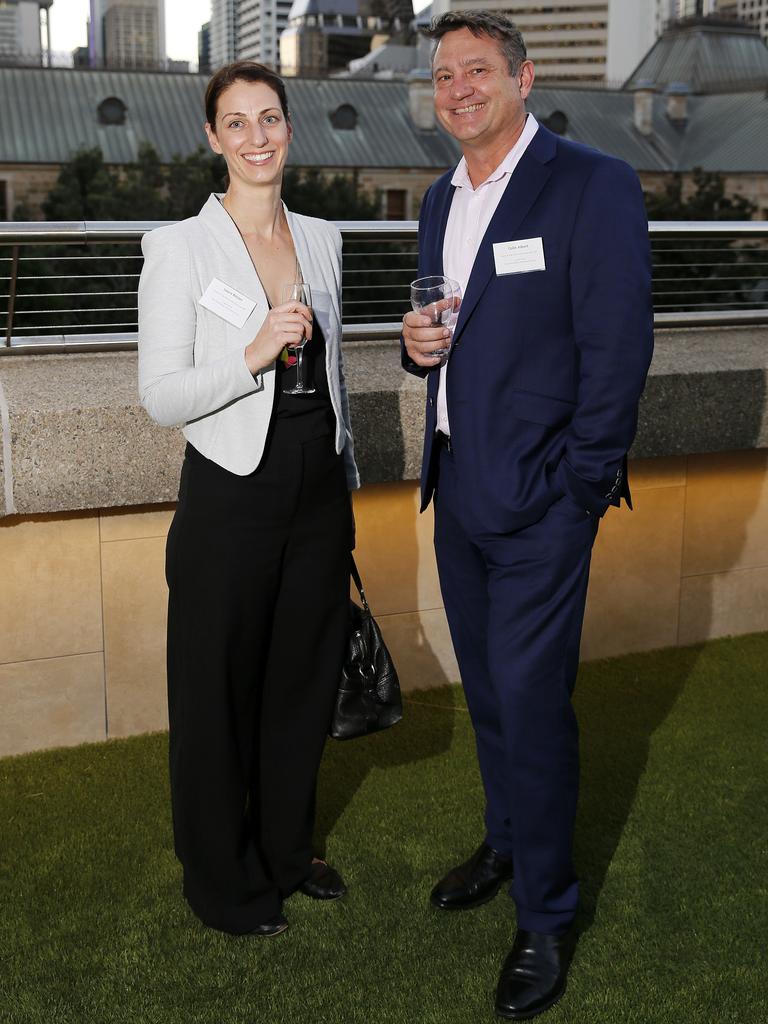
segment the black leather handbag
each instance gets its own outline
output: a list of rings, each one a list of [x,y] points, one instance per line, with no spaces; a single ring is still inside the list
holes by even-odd
[[[377,624],[370,611],[356,564],[351,558],[351,576],[360,595],[362,607],[350,599],[350,621],[348,646],[329,731],[331,737],[338,739],[351,739],[388,728],[402,719],[402,702],[398,675]]]

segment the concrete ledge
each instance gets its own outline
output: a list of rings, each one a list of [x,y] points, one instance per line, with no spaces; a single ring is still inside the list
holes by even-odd
[[[179,431],[155,427],[137,401],[135,352],[6,357],[0,360],[0,415],[3,433],[0,448],[0,515],[158,504],[175,500],[184,441]],[[657,332],[655,357],[643,402],[633,457],[655,457],[768,447],[768,327],[661,330]],[[344,355],[359,465],[365,484],[418,478],[423,430],[424,382],[400,371],[398,343],[368,341],[345,344]]]

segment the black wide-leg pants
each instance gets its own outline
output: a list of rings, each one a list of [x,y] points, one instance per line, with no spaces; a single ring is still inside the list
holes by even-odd
[[[232,933],[244,933],[279,913],[282,898],[295,890],[309,874],[317,775],[343,659],[347,632],[352,521],[342,456],[336,454],[330,435],[303,442],[289,421],[278,425],[265,460],[257,473],[242,478],[223,469],[188,446],[182,472],[178,507],[169,533],[165,568],[169,587],[168,660],[171,789],[175,850],[184,870],[184,894],[195,913],[207,925]]]

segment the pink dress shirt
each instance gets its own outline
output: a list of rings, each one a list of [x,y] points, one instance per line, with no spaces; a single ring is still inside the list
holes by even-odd
[[[514,171],[538,129],[538,123],[532,114],[528,114],[524,128],[518,140],[501,163],[477,188],[473,188],[464,157],[458,164],[451,181],[455,188],[446,228],[443,247],[443,272],[445,276],[459,282],[464,296],[479,247],[491,220]],[[437,404],[436,430],[450,436],[446,391],[446,378],[451,356],[441,368]]]

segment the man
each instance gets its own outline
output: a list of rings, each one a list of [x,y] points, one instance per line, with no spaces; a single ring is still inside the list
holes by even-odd
[[[626,164],[550,133],[524,110],[535,76],[520,33],[502,15],[479,12],[444,14],[431,27],[435,108],[440,123],[460,144],[464,158],[429,189],[422,204],[419,233],[419,276],[443,274],[460,282],[463,296],[447,361],[435,356],[450,332],[413,312],[403,321],[403,366],[428,380],[421,510],[435,497],[435,544],[444,603],[472,719],[486,798],[485,836],[477,852],[435,885],[430,902],[446,911],[474,907],[494,897],[503,883],[511,879],[519,929],[497,985],[496,1010],[503,1018],[528,1019],[552,1005],[564,992],[579,888],[571,859],[578,779],[578,737],[571,696],[576,675],[591,550],[601,515],[629,495],[625,466],[652,349],[652,315],[647,220],[637,176]]]

